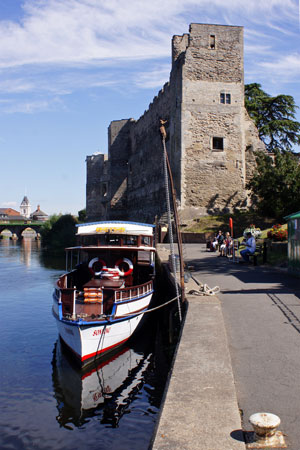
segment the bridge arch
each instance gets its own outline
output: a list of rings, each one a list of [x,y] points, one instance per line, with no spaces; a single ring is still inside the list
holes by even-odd
[[[1,239],[4,235],[2,234],[5,229],[7,231],[3,234],[6,234],[8,238],[12,236],[10,235],[16,235],[19,239],[24,237],[29,233],[28,229],[32,230],[33,233],[35,233],[35,237],[39,236],[39,234],[42,224],[26,223],[18,224],[0,223],[0,235]]]
[[[9,239],[11,238],[13,234],[8,228],[3,228],[5,229],[0,230],[0,235],[2,239],[7,239],[5,238]]]
[[[34,229],[30,227],[26,227],[20,234],[23,238],[35,238],[37,237],[37,233]]]

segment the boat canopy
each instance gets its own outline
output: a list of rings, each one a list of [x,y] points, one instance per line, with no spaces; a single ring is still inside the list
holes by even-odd
[[[153,236],[155,225],[147,224],[132,222],[110,221],[106,221],[104,222],[100,222],[80,224],[76,225],[78,229],[77,231],[77,235],[94,235],[109,234],[128,235],[137,236],[141,235],[146,236]]]

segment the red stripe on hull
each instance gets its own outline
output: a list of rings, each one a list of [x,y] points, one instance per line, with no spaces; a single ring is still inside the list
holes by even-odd
[[[129,348],[125,346],[122,350],[118,351],[118,352],[113,354],[112,356],[101,363],[97,364],[97,366],[87,372],[82,376],[82,380],[89,376],[96,371],[99,370],[113,361],[126,352]]]
[[[69,346],[61,336],[60,337],[63,342],[73,354],[76,358],[82,365],[92,361],[92,360],[101,356],[103,356],[103,354],[113,350],[114,349],[123,344],[129,339],[129,337],[111,346],[101,350],[82,357]]]
[[[127,338],[119,342],[118,343],[104,349],[101,349],[101,350],[94,353],[92,353],[83,357],[81,357],[81,361],[83,362],[87,360],[88,359],[95,358],[93,357],[99,356],[104,353],[113,349],[122,344],[126,342],[129,338]]]

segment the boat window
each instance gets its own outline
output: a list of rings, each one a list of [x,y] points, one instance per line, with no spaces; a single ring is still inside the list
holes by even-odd
[[[106,241],[106,245],[115,245],[117,246],[121,245],[121,239],[120,235],[108,234],[105,235]]]
[[[133,236],[127,235],[123,237],[123,242],[125,246],[137,246],[137,236]]]
[[[145,263],[150,264],[150,259],[151,255],[149,251],[138,251],[138,263],[141,264]]]
[[[149,246],[151,245],[151,241],[150,236],[142,236],[141,243],[141,244],[145,246]]]

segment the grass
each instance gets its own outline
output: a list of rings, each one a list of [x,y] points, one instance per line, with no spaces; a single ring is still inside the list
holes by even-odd
[[[243,234],[244,229],[248,228],[250,224],[255,224],[255,226],[261,229],[262,233],[260,239],[266,240],[268,232],[272,229],[272,227],[276,222],[274,219],[259,217],[253,213],[245,212],[240,212],[230,215],[225,215],[205,216],[196,219],[182,227],[183,232],[208,233],[215,234],[220,229],[224,232],[229,231],[229,218],[233,218],[233,223],[234,237],[241,242],[244,239]],[[267,249],[267,260],[269,265],[276,266],[283,266],[287,265],[287,258],[286,245],[283,243],[273,243],[269,239],[267,242],[268,251]],[[286,230],[287,224],[285,224],[281,227]]]
[[[187,232],[192,232],[203,233],[210,232],[213,234],[217,232],[220,228],[224,232],[229,231],[229,220],[230,216],[233,220],[234,237],[242,236],[243,232],[245,228],[249,227],[250,224],[254,224],[258,227],[262,229],[270,229],[275,222],[274,219],[271,219],[263,217],[258,217],[255,213],[249,212],[238,212],[231,215],[230,214],[209,216],[205,216],[196,219],[187,224],[182,227],[182,231]]]

